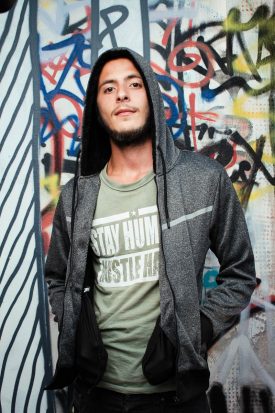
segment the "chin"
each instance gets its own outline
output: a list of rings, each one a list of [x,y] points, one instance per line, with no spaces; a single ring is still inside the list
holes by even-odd
[[[139,145],[145,142],[151,135],[151,129],[150,118],[148,117],[144,123],[139,119],[133,120],[129,119],[125,122],[115,122],[111,124],[106,124],[102,119],[102,124],[110,139],[119,146],[122,147],[133,145]]]
[[[144,126],[144,122],[139,122],[136,120],[124,119],[123,121],[113,125],[113,128],[111,125],[111,129],[112,129],[118,133],[128,133],[133,131],[138,130]]]
[[[118,128],[113,129],[113,132],[116,134],[131,134],[135,133],[140,129],[139,126],[133,125],[135,126],[130,127],[129,125],[129,127],[125,127],[124,129],[124,127]]]

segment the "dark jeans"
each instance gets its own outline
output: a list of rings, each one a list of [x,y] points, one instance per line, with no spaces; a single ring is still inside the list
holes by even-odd
[[[133,394],[129,395],[115,392],[108,390],[97,388],[89,394],[79,394],[75,395],[74,405],[75,413],[210,413],[209,407],[206,394],[204,393],[187,402],[178,402],[174,392],[148,394]]]

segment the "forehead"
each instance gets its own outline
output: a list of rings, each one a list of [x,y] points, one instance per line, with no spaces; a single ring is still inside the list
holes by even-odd
[[[140,76],[139,72],[135,66],[132,61],[127,58],[117,58],[119,59],[114,59],[107,62],[103,67],[100,74],[99,79],[99,83],[109,78],[112,79],[123,77],[127,77],[130,74],[137,74],[135,75]]]

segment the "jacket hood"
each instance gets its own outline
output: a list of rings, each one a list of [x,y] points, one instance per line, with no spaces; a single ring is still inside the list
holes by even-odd
[[[150,112],[152,128],[153,150],[153,160],[154,170],[157,175],[162,174],[165,170],[169,171],[174,163],[178,156],[179,149],[175,147],[174,142],[169,129],[166,123],[164,108],[161,92],[155,75],[149,63],[141,56],[137,53],[127,48],[113,48],[101,54],[93,67],[88,84],[87,89],[83,118],[82,137],[82,151],[80,163],[80,171],[81,175],[85,176],[98,173],[102,170],[109,159],[111,154],[111,149],[108,134],[98,120],[96,100],[98,83],[99,76],[104,65],[110,60],[118,58],[127,58],[132,61],[143,78],[146,89],[150,107]]]

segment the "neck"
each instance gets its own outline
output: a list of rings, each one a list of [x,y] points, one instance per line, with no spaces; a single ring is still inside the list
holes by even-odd
[[[118,147],[115,143],[111,141],[111,155],[110,159],[108,163],[107,173],[108,177],[121,184],[129,184],[141,179],[153,169],[152,145],[152,141],[153,140],[149,139],[140,145],[134,146],[130,146],[122,148]]]

